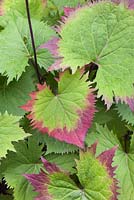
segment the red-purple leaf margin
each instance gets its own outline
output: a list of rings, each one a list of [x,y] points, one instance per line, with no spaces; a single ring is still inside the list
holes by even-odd
[[[42,161],[47,172],[46,172],[42,170],[41,171],[39,174],[26,174],[24,175],[31,183],[34,187],[35,189],[39,194],[35,199],[36,200],[52,200],[52,196],[48,193],[48,186],[50,182],[50,177],[49,179],[48,173],[51,174],[55,173],[56,172],[60,172],[60,169],[54,164],[52,164],[46,160],[47,159],[42,158]]]
[[[47,134],[48,132],[48,135],[62,141],[66,142],[70,144],[73,144],[81,148],[84,148],[84,145],[85,137],[89,128],[91,127],[94,114],[96,110],[95,109],[94,102],[95,104],[95,98],[93,94],[91,89],[89,89],[89,92],[85,100],[86,104],[86,108],[82,110],[77,110],[77,113],[79,117],[76,127],[73,128],[75,129],[68,130],[66,126],[63,129],[59,128],[56,127],[55,129],[51,130],[49,130],[49,127],[46,127],[44,126],[42,121],[37,121],[34,115],[34,111],[33,108],[35,103],[37,99],[36,97],[39,91],[44,90],[47,88],[46,84],[42,85],[38,85],[38,90],[37,92],[33,92],[30,94],[31,98],[26,104],[26,105],[20,107],[27,111],[31,113],[27,116],[31,121],[31,125],[35,128],[42,132],[42,133]]]

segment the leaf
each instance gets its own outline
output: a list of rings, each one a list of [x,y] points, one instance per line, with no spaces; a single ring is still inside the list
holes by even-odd
[[[7,78],[2,76],[0,76],[0,112],[3,114],[6,110],[9,114],[18,115],[23,115],[25,112],[19,107],[22,105],[29,99],[28,94],[34,90],[35,88],[32,78],[32,76],[34,73],[32,69],[27,68],[26,72],[24,72],[18,82],[14,80],[7,85]]]
[[[19,123],[18,123],[20,119],[20,117],[18,116],[8,115],[10,114],[6,113],[2,115],[0,113],[0,146],[1,148],[0,153],[0,157],[4,157],[6,154],[8,149],[9,150],[13,150],[13,151],[15,150],[13,145],[12,142],[15,141],[21,140],[30,135],[28,134],[26,134],[23,130],[23,129],[19,127]]]
[[[120,4],[130,9],[134,9],[134,0],[128,0],[123,2],[120,0],[113,0],[111,1],[117,4]]]
[[[27,104],[21,107],[24,109],[31,112],[28,118],[32,120],[31,123],[34,128],[38,128],[41,132],[46,133],[55,138],[61,141],[64,141],[68,143],[76,145],[82,148],[84,147],[84,140],[88,129],[91,125],[93,116],[95,111],[94,104],[94,97],[91,90],[88,87],[89,82],[86,82],[87,77],[85,76],[81,77],[81,71],[79,70],[73,75],[70,74],[68,70],[61,74],[60,75],[60,79],[58,82],[58,90],[55,95],[45,83],[43,86],[39,85],[38,87],[38,91],[31,94],[31,100],[27,102]]]
[[[134,132],[133,134],[130,141],[130,146],[129,153],[130,153],[134,154]]]
[[[64,18],[63,21],[58,29],[61,39],[58,43],[58,58],[61,58],[57,65],[55,62],[55,68],[63,68],[71,67],[72,71],[75,72],[78,66],[82,67],[87,64],[92,63],[92,62],[98,65],[98,71],[95,80],[93,81],[97,83],[96,89],[99,89],[98,93],[98,97],[102,96],[106,103],[108,108],[110,107],[113,102],[113,98],[115,95],[116,102],[120,99],[125,102],[127,102],[127,97],[132,98],[134,93],[133,81],[134,73],[133,62],[134,64],[134,17],[133,12],[127,9],[122,6],[118,6],[112,3],[108,2],[99,2],[99,3],[84,7],[83,8],[79,8],[70,14],[68,18]]]
[[[85,3],[85,0],[61,0],[63,1],[55,0],[47,0],[47,2],[44,12],[43,17],[43,21],[47,22],[49,25],[53,26],[58,25],[61,17],[63,15],[64,7],[68,6],[71,7],[75,7],[79,5],[81,5]]]
[[[33,53],[30,35],[28,26],[27,19],[21,18],[18,17],[17,19],[12,17],[12,20],[10,19],[8,24],[5,29],[1,32],[0,37],[1,44],[0,53],[1,60],[0,65],[0,73],[8,76],[8,83],[14,79],[12,78],[16,78],[19,79],[22,74],[22,72],[24,72],[29,60],[33,58]],[[40,45],[45,42],[49,39],[54,35],[54,31],[50,29],[47,25],[42,22],[41,22],[34,20],[32,22],[35,41],[36,41],[37,56],[38,60],[38,64],[46,69],[49,65],[53,63],[53,60],[50,54],[47,49],[43,50],[39,49]]]
[[[132,112],[128,105],[124,103],[118,103],[117,106],[117,110],[119,114],[122,118],[124,120],[127,122],[128,122],[128,124],[134,125],[134,112]]]
[[[44,140],[47,146],[47,154],[52,153],[59,153],[57,154],[62,153],[62,154],[65,153],[74,152],[78,150],[79,149],[75,146],[70,144],[66,144],[68,143],[62,141],[62,142],[58,140],[55,140],[57,139],[51,137],[47,135],[44,135]]]
[[[116,191],[117,187],[116,185],[116,181],[113,177],[113,172],[115,168],[111,166],[112,160],[115,152],[115,148],[112,149],[105,152],[96,158],[95,158],[94,154],[96,146],[96,144],[90,148],[87,152],[80,152],[80,160],[76,162],[77,166],[77,171],[78,171],[77,175],[81,185],[81,187],[79,188],[68,173],[65,172],[60,169],[54,164],[48,162],[47,160],[43,159],[44,166],[46,171],[42,171],[38,174],[25,175],[26,178],[31,182],[35,189],[39,194],[36,199],[41,200],[41,199],[46,200],[56,200],[60,199],[69,200],[79,200],[83,199],[87,200],[91,200],[106,199],[106,200],[117,199],[117,195]],[[95,171],[94,169],[95,166]]]
[[[2,7],[5,13],[8,12],[8,13],[11,12],[15,11],[19,12],[22,16],[27,17],[25,2],[22,0],[4,0],[2,4]],[[29,4],[30,12],[31,17],[36,19],[40,19],[42,18],[45,7],[45,4],[46,0],[45,1],[43,0],[44,1],[38,0],[29,0]]]
[[[57,154],[72,153],[78,151],[78,147],[74,146],[75,145],[68,144],[62,141],[62,142],[51,137],[46,134],[42,134],[39,130],[35,129],[33,129],[30,125],[30,121],[25,117],[21,119],[20,125],[25,131],[26,132],[31,133],[35,138],[36,136],[36,139],[39,143],[46,144],[46,154],[50,154],[53,153]]]
[[[117,181],[114,177],[114,171],[117,167],[112,167],[113,158],[116,150],[116,147],[113,148],[102,153],[95,159],[95,156],[97,144],[94,144],[90,147],[89,152],[81,152],[80,155],[80,159],[77,163],[77,167],[79,180],[82,186],[84,187],[87,194],[85,196],[89,199],[97,200],[100,199],[117,199],[117,189],[118,189],[117,185]]]
[[[85,2],[85,0],[72,0],[74,1],[70,0],[61,0],[63,1],[55,0],[49,0],[54,3],[54,5],[59,9],[57,10],[62,11],[64,7],[75,7],[79,5],[80,4],[86,3]]]
[[[28,173],[39,173],[40,170],[42,166],[42,163],[40,162],[40,158],[42,154],[42,146],[40,146],[34,137],[29,137],[28,140],[28,142],[24,141],[22,141],[18,143],[14,143],[14,147],[16,151],[16,152],[9,151],[6,158],[2,160],[2,163],[0,167],[0,171],[2,171],[3,175],[5,178],[9,186],[13,187],[14,189],[14,200],[34,200],[32,199],[36,196],[36,192],[33,192],[33,189],[23,176],[23,174]]]
[[[126,122],[125,124],[123,120],[122,122],[122,118],[121,118],[116,110],[116,106],[114,104],[108,111],[105,105],[104,106],[104,102],[102,103],[99,99],[96,104],[96,108],[97,112],[96,112],[94,117],[93,124],[94,132],[96,129],[96,123],[100,125],[104,125],[106,124],[109,130],[111,130],[119,137],[117,138],[122,138],[126,133],[128,129],[126,127]]]
[[[134,98],[128,98],[127,100],[127,104],[128,104],[132,112],[133,111],[134,113]]]
[[[97,152],[97,156],[98,155],[105,150],[113,148],[113,146],[118,145],[118,148],[114,157],[114,160],[113,165],[115,166],[117,165],[118,167],[115,172],[116,176],[116,177],[119,181],[120,184],[119,185],[120,188],[119,193],[120,193],[119,200],[133,200],[134,194],[134,151],[132,151],[132,145],[128,153],[124,152],[124,151],[119,141],[115,135],[106,128],[108,127],[104,127],[97,125],[97,131],[87,135],[87,140],[86,138],[87,143],[89,146],[94,143],[94,141],[98,140]]]
[[[0,199],[3,200],[13,200],[12,196],[8,195],[1,195],[0,193]]]
[[[78,159],[78,155],[77,153],[73,153],[59,154],[53,154],[55,153],[51,154],[53,153],[46,155],[45,157],[49,162],[54,163],[58,166],[64,170],[69,171],[72,175],[75,171],[76,172],[75,166],[76,167],[75,159]]]

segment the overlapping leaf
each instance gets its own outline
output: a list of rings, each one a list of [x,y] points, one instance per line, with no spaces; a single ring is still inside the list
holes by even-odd
[[[69,174],[74,174],[76,171],[76,166],[75,159],[79,159],[77,158],[79,157],[77,153],[73,153],[59,154],[53,154],[55,153],[51,154],[53,153],[46,155],[45,157],[48,161],[57,165],[64,170],[68,171],[71,173]]]
[[[134,36],[133,38],[134,30],[134,16],[133,11],[131,11],[122,6],[117,6],[116,4],[108,2],[100,2],[100,3],[78,9],[71,14],[66,20],[64,17],[64,25],[63,22],[60,28],[59,26],[59,32],[61,39],[58,43],[58,56],[62,59],[59,61],[58,59],[58,65],[53,67],[60,67],[64,69],[66,67],[71,67],[72,71],[75,72],[78,66],[82,67],[82,66],[92,62],[97,64],[99,66],[96,78],[95,78],[94,82],[98,82],[97,83],[96,89],[99,89],[98,93],[98,97],[103,96],[103,98],[107,104],[108,108],[112,104],[114,95],[116,100],[120,99],[127,102],[127,97],[132,98],[134,94],[133,82],[134,72]]]
[[[63,155],[65,153],[73,152],[78,151],[78,147],[77,147],[73,145],[65,143],[67,142],[60,141],[47,135],[45,135],[45,137],[43,139],[47,146],[47,151],[48,155],[50,153],[57,153],[57,154],[61,153]]]
[[[17,141],[23,139],[28,136],[30,135],[28,134],[26,134],[23,130],[23,129],[19,127],[19,123],[20,117],[18,116],[13,116],[6,113],[3,115],[0,114],[0,157],[4,157],[6,154],[8,149],[9,150],[15,150],[13,145],[12,143],[13,141]]]
[[[34,192],[32,187],[26,180],[23,176],[23,174],[28,173],[39,173],[40,170],[42,166],[42,164],[40,160],[40,158],[42,154],[42,146],[39,146],[38,142],[37,142],[36,138],[32,137],[28,137],[28,142],[24,141],[22,141],[18,143],[14,143],[14,147],[16,151],[16,152],[9,151],[6,158],[3,159],[1,163],[0,170],[4,177],[10,187],[14,188],[14,200],[34,200],[32,199],[36,196],[36,192]]]
[[[120,1],[122,0],[113,0],[111,1],[117,4],[120,4],[130,9],[134,9],[134,0]]]
[[[128,98],[127,100],[127,104],[128,104],[132,112],[134,112],[134,98]]]
[[[24,72],[27,65],[29,59],[33,58],[33,53],[29,31],[27,19],[21,18],[17,18],[14,16],[9,22],[5,29],[1,32],[0,37],[1,44],[0,53],[1,60],[0,65],[0,73],[8,76],[8,82],[12,81],[13,79],[17,77],[17,79],[21,76],[22,72]],[[44,49],[43,50],[38,48],[41,44],[45,42],[49,39],[54,35],[54,31],[50,29],[47,25],[41,22],[34,20],[33,19],[33,24],[34,36],[36,43],[38,62],[38,64],[42,67],[46,68],[51,64],[53,63],[53,60],[48,51]]]
[[[10,114],[16,115],[20,115],[20,116],[24,114],[24,111],[19,107],[25,103],[25,101],[29,99],[28,94],[34,90],[35,88],[34,84],[32,80],[32,76],[34,73],[32,69],[27,69],[26,72],[24,72],[18,82],[14,80],[7,85],[7,78],[2,76],[0,76],[0,112],[3,113],[6,111]]]
[[[118,137],[118,138],[122,138],[126,133],[128,129],[127,130],[126,123],[125,124],[123,120],[122,122],[122,118],[123,117],[119,116],[119,114],[116,109],[116,106],[112,106],[108,111],[106,107],[104,104],[104,102],[102,103],[99,99],[97,103],[96,104],[97,113],[96,111],[93,122],[92,130],[89,131],[92,131],[93,129],[96,130],[96,123],[100,125],[107,125],[108,129],[113,131]]]
[[[0,195],[0,199],[3,200],[13,200],[12,196],[10,195]]]
[[[12,12],[15,11],[19,12],[22,16],[27,17],[26,8],[25,1],[21,0],[4,0],[2,4],[2,9],[4,13],[8,12]],[[29,5],[30,9],[31,17],[37,19],[41,19],[43,15],[44,10],[45,8],[46,0],[29,0]]]
[[[134,125],[134,112],[132,112],[128,105],[127,105],[124,103],[119,103],[117,106],[117,110],[119,114],[122,118],[124,120],[128,122],[129,124]]]
[[[32,126],[38,129],[44,133],[48,133],[50,136],[55,138],[61,141],[64,141],[68,143],[76,145],[83,148],[84,146],[84,140],[88,129],[91,125],[93,116],[95,111],[94,104],[94,96],[88,86],[89,82],[86,82],[87,76],[83,76],[81,79],[81,70],[77,70],[76,74],[71,75],[68,70],[60,75],[60,79],[58,83],[58,90],[55,95],[45,84],[43,86],[39,85],[38,87],[38,91],[31,94],[32,100],[28,102],[25,106],[21,107],[26,110],[31,112],[28,118],[32,120]]]
[[[113,157],[115,152],[115,148],[104,152],[95,159],[96,143],[86,152],[80,152],[80,160],[76,162],[77,166],[77,172],[78,170],[77,176],[80,182],[81,186],[82,187],[78,187],[77,185],[69,175],[69,174],[61,170],[54,164],[49,163],[48,161],[43,159],[44,166],[47,172],[41,171],[40,174],[25,175],[27,179],[31,182],[34,187],[39,194],[36,199],[41,200],[41,199],[46,200],[56,200],[60,199],[69,200],[81,200],[79,199],[92,200],[105,199],[110,200],[112,199],[117,200],[117,181],[113,178],[114,174],[115,167],[111,167]]]
[[[133,143],[134,136],[132,139],[130,148],[128,153],[125,152],[122,147],[119,141],[115,135],[111,132],[109,131],[107,127],[98,126],[97,124],[97,127],[96,132],[94,132],[90,134],[88,134],[87,140],[86,140],[90,147],[90,145],[95,142],[94,141],[98,140],[97,152],[97,156],[98,155],[102,152],[108,149],[111,149],[113,146],[118,145],[118,148],[114,157],[114,161],[113,164],[118,166],[118,167],[115,173],[116,174],[116,178],[119,180],[119,185],[120,189],[119,192],[120,194],[118,198],[120,200],[133,200],[134,194],[134,144],[133,146],[134,142]]]
[[[74,146],[76,145],[67,144],[66,142],[60,141],[46,134],[41,134],[41,132],[39,130],[35,129],[32,128],[30,124],[30,122],[27,118],[23,118],[20,123],[21,127],[23,127],[24,131],[30,133],[36,137],[36,140],[40,143],[44,143],[42,144],[46,145],[47,149],[46,150],[46,154],[52,154],[50,153],[60,154],[58,155],[62,154],[62,155],[66,153],[73,153],[78,151],[78,147]]]
[[[80,4],[86,3],[85,2],[85,0],[72,0],[74,1],[70,0],[61,0],[63,1],[55,0],[48,0],[52,2],[53,2],[55,6],[60,10],[58,11],[62,11],[64,7],[75,7],[79,5]]]

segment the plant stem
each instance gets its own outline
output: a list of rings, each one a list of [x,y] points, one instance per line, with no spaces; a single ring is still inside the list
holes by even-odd
[[[127,154],[129,152],[130,140],[130,132],[129,130],[126,134],[125,136],[124,134],[124,150]]]
[[[38,66],[37,59],[36,50],[35,45],[33,32],[31,20],[30,13],[29,4],[28,0],[25,0],[27,15],[28,21],[31,38],[32,46],[33,47],[34,59],[33,65],[35,69],[39,83],[41,84],[42,83],[41,78],[41,77]]]

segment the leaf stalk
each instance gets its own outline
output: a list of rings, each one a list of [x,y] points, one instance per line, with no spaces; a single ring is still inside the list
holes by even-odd
[[[30,13],[29,4],[28,0],[25,0],[26,9],[28,22],[29,26],[30,33],[32,45],[34,57],[34,60],[33,65],[35,69],[39,83],[41,84],[42,83],[41,78],[41,73],[40,75],[37,59],[37,57],[35,45],[34,36],[32,26]]]

